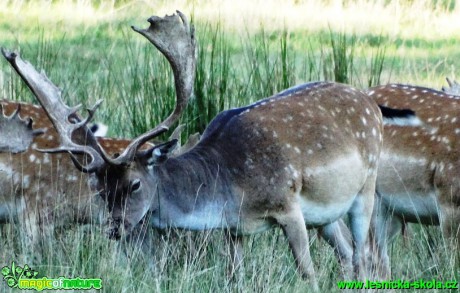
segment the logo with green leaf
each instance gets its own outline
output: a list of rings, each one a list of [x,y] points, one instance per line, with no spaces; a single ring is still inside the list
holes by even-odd
[[[16,266],[14,260],[11,265],[11,267],[6,266],[2,268],[2,274],[4,279],[7,283],[7,285],[11,288],[17,288],[19,283],[19,281],[22,277],[22,279],[26,278],[30,279],[32,278],[36,278],[38,274],[38,272],[30,268],[27,264],[23,267],[19,266]]]
[[[25,267],[17,266],[13,260],[11,267],[5,266],[1,269],[4,280],[10,288],[15,288],[23,290],[34,290],[38,291],[49,290],[81,290],[102,289],[102,280],[99,278],[83,278],[79,277],[73,278],[67,278],[62,276],[57,278],[49,278],[45,276],[38,277],[38,272],[32,269],[27,264],[23,266]]]

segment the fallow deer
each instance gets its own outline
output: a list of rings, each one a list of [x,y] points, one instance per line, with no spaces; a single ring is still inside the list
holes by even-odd
[[[373,204],[378,161],[382,139],[382,117],[377,105],[363,92],[345,85],[327,82],[317,82],[299,85],[248,106],[222,112],[210,123],[197,145],[177,157],[168,156],[176,143],[175,139],[143,151],[138,149],[146,142],[164,132],[175,122],[185,106],[192,91],[195,62],[195,46],[194,33],[183,14],[178,11],[178,15],[149,18],[150,28],[144,29],[132,28],[148,39],[166,56],[174,72],[176,91],[176,108],[168,118],[153,129],[135,139],[118,157],[113,158],[106,154],[86,126],[99,104],[89,110],[89,117],[84,120],[75,119],[76,108],[70,108],[61,101],[59,89],[16,54],[3,50],[3,54],[31,89],[46,111],[60,136],[60,147],[41,151],[54,152],[70,152],[78,170],[95,175],[97,187],[111,212],[111,226],[108,233],[111,238],[119,239],[123,233],[131,231],[147,212],[151,213],[150,221],[156,228],[177,227],[194,230],[213,229],[228,229],[234,238],[233,260],[241,261],[240,248],[243,235],[259,232],[276,225],[282,228],[288,240],[300,273],[317,287],[309,251],[307,227],[319,227],[326,239],[336,244],[340,253],[347,254],[338,220],[348,213],[353,241],[352,262],[356,276],[364,276],[363,256]],[[85,154],[92,159],[87,164],[74,157],[78,154]]]
[[[41,106],[26,103],[7,100],[0,100],[0,187],[0,224],[12,223],[16,221],[24,227],[26,245],[35,246],[38,240],[49,235],[53,228],[81,224],[102,224],[104,206],[100,197],[91,186],[92,177],[78,172],[69,157],[58,154],[38,152],[35,148],[45,148],[59,145],[59,139],[50,120]],[[108,127],[100,123],[95,123],[90,126],[91,132],[97,137],[97,141],[109,156],[114,156],[124,150],[132,140],[103,137],[106,133]],[[142,224],[136,227],[136,233],[130,236],[129,242],[135,245],[140,245],[144,251],[148,251],[150,247],[146,226]],[[199,139],[199,135],[191,135],[186,143],[175,150],[173,155],[176,156],[192,147]],[[180,140],[183,124],[175,129],[170,138]],[[151,143],[147,143],[141,148],[146,149],[155,145]],[[123,246],[125,252],[129,255],[128,247]]]
[[[455,96],[428,88],[396,84],[389,84],[368,89],[368,93],[377,103],[398,109],[414,110],[418,118],[408,125],[404,123],[397,125],[384,125],[384,141],[379,166],[376,188],[376,200],[372,227],[373,243],[375,247],[379,264],[378,273],[384,278],[388,278],[391,273],[387,249],[388,241],[394,237],[405,223],[419,223],[427,225],[441,225],[444,232],[460,241],[460,123],[460,99]],[[453,83],[448,83],[452,87]]]
[[[61,154],[50,154],[36,151],[36,148],[47,148],[59,146],[59,137],[47,115],[41,106],[8,100],[0,100],[0,187],[0,224],[8,223],[17,219],[27,229],[25,230],[32,244],[44,226],[60,226],[73,223],[101,223],[101,199],[90,186],[91,182],[90,176],[83,174],[77,170],[69,157]],[[109,156],[122,152],[129,144],[131,140],[97,137],[98,142]],[[94,135],[103,135],[103,132],[94,132]],[[92,131],[96,131],[93,124]]]

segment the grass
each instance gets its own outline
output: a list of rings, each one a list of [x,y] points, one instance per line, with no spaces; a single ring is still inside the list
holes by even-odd
[[[454,78],[460,66],[458,8],[455,1],[293,1],[283,5],[274,0],[264,2],[222,1],[158,1],[150,3],[138,1],[5,1],[0,4],[0,45],[20,50],[23,57],[47,73],[51,80],[63,89],[64,99],[70,104],[82,103],[88,106],[101,97],[106,100],[95,118],[110,125],[110,136],[133,137],[151,128],[172,110],[174,98],[173,81],[169,66],[160,54],[140,36],[130,30],[129,25],[147,26],[145,19],[152,14],[162,15],[178,8],[191,15],[196,27],[199,48],[194,96],[181,120],[186,126],[183,139],[196,132],[202,132],[211,119],[221,110],[244,105],[299,83],[317,80],[334,80],[349,83],[359,88],[390,82],[410,83],[440,88],[446,76]],[[23,236],[14,224],[0,227],[0,266],[14,261],[28,264],[46,276],[67,276],[100,277],[104,280],[104,292],[178,291],[183,292],[306,292],[306,284],[296,273],[286,240],[279,229],[248,237],[245,245],[244,276],[236,282],[229,282],[226,276],[228,246],[223,243],[223,231],[192,233],[192,243],[183,231],[152,231],[154,251],[146,255],[134,247],[133,259],[126,259],[121,246],[105,238],[100,227],[76,227],[56,233],[52,239],[44,239],[39,251],[22,243]],[[400,238],[391,246],[394,274],[405,279],[459,279],[458,258],[452,257],[446,243],[433,244],[433,239],[441,239],[439,229],[415,227],[405,243]],[[338,292],[334,283],[340,279],[338,266],[331,250],[323,241],[313,240],[312,253],[321,289]],[[0,88],[2,96],[11,99],[34,101],[30,93],[4,60],[0,65]]]

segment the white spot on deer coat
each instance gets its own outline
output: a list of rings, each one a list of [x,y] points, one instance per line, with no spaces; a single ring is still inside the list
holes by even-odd
[[[26,189],[29,188],[30,184],[30,176],[28,175],[24,175],[22,181],[22,188]]]
[[[67,175],[66,177],[66,181],[71,182],[76,182],[78,179],[78,177],[74,175]]]
[[[49,164],[50,162],[50,158],[49,154],[45,153],[43,156],[43,163],[45,164]]]

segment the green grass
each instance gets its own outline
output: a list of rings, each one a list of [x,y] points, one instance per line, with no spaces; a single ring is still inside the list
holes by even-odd
[[[460,54],[457,35],[434,35],[401,22],[415,33],[408,37],[406,32],[392,33],[385,29],[370,31],[338,29],[334,24],[312,29],[304,28],[286,21],[284,25],[272,26],[268,18],[254,25],[251,21],[230,25],[226,14],[212,19],[204,17],[207,6],[198,1],[193,10],[199,49],[194,96],[180,121],[187,124],[182,139],[195,132],[202,132],[211,119],[223,109],[245,105],[299,83],[318,80],[337,80],[362,88],[381,83],[394,82],[409,83],[440,88],[446,76],[454,77],[460,66]],[[130,25],[146,26],[145,18],[156,13],[156,8],[174,10],[161,1],[140,13],[133,1],[99,1],[93,6],[84,1],[62,1],[49,8],[49,18],[36,14],[48,12],[35,1],[4,4],[10,14],[0,11],[0,46],[20,50],[22,57],[46,72],[50,79],[63,89],[64,99],[70,104],[82,103],[89,106],[102,97],[105,101],[95,119],[110,124],[110,136],[133,137],[153,127],[171,111],[174,101],[173,77],[166,60],[142,37],[131,31]],[[47,276],[102,277],[106,292],[166,292],[306,292],[306,284],[295,272],[294,263],[286,240],[279,229],[248,237],[245,243],[244,277],[232,283],[227,279],[228,249],[221,231],[192,233],[192,247],[183,231],[166,231],[161,235],[154,230],[153,251],[147,255],[135,250],[133,259],[127,261],[120,246],[104,237],[101,227],[73,227],[66,231],[58,231],[51,239],[44,239],[39,249],[25,246],[19,229],[14,225],[3,225],[0,229],[0,266],[11,262],[26,263]],[[431,239],[440,239],[439,229],[416,227],[405,245],[400,238],[391,247],[393,272],[396,278],[415,279],[459,279],[458,258],[453,256],[444,242],[433,244]],[[323,241],[313,240],[312,253],[321,289],[336,292],[335,282],[340,280],[339,269],[332,251]],[[0,63],[0,87],[2,98],[33,101],[31,94],[6,62]],[[453,1],[433,1],[433,17],[444,17],[456,9]],[[67,14],[67,6],[74,7],[76,14]],[[1,291],[7,288],[4,283],[0,283]],[[19,7],[19,13],[13,13],[15,7]]]

